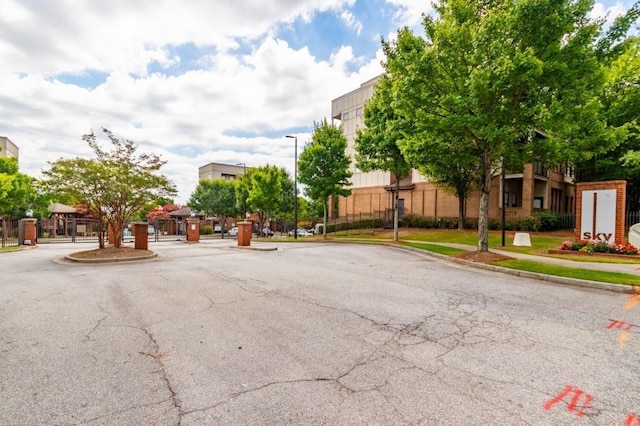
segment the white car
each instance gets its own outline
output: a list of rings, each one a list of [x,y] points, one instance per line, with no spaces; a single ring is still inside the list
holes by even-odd
[[[238,234],[238,229],[237,227],[233,227],[228,231],[228,235],[231,236],[237,236]]]
[[[313,236],[313,233],[303,228],[298,228],[297,233],[298,236]],[[290,230],[288,234],[290,235],[288,236],[294,236],[295,234],[295,230]]]

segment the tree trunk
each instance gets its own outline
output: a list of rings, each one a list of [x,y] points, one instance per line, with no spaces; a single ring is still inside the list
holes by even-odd
[[[111,224],[114,234],[114,247],[117,248],[121,248],[122,246],[122,234],[123,228],[122,224],[113,221],[112,226]]]
[[[95,220],[99,225],[98,240],[99,245],[99,249],[104,249],[105,247],[105,235],[107,234],[108,224],[105,224],[104,218],[100,215],[96,215]]]
[[[220,216],[222,217],[221,230],[221,239],[224,239],[225,228],[226,222],[226,216]]]
[[[465,215],[464,215],[466,196],[464,195],[460,195],[458,199],[459,201],[459,216],[458,229],[463,231],[464,227],[464,219]]]
[[[488,217],[489,197],[491,181],[491,154],[489,150],[485,150],[483,154],[482,163],[483,172],[482,173],[482,179],[479,210],[478,233],[478,250],[485,252],[489,251],[488,246]]]
[[[394,241],[399,241],[399,232],[398,228],[399,214],[399,197],[400,179],[396,174],[396,184],[394,198]]]

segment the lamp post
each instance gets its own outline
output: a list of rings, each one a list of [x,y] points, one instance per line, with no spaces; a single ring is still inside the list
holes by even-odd
[[[298,233],[297,234],[298,218],[298,211],[297,188],[297,136],[290,135],[286,135],[286,138],[292,138],[295,140],[294,163],[294,239],[297,239]]]
[[[244,198],[243,201],[243,216],[244,214],[243,220],[246,220],[247,215],[246,206],[246,198]],[[246,174],[246,163],[242,162],[243,163],[238,163],[235,165],[242,165],[243,167],[243,178],[245,178]]]

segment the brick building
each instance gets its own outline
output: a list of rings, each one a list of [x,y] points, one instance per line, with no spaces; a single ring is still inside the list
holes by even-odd
[[[335,124],[341,124],[348,142],[347,153],[352,159],[351,170],[352,195],[340,198],[337,203],[337,209],[331,212],[331,217],[343,217],[348,215],[367,214],[384,211],[392,208],[395,188],[395,178],[391,173],[379,171],[365,173],[358,170],[355,164],[355,152],[354,141],[357,128],[363,126],[363,112],[365,101],[372,96],[378,77],[363,83],[360,87],[333,100],[331,117]],[[536,211],[545,210],[560,214],[575,214],[575,189],[573,167],[558,166],[550,170],[544,168],[541,163],[526,164],[521,173],[505,174],[504,201],[506,217],[526,217]],[[416,170],[412,170],[409,175],[400,181],[399,208],[402,215],[408,213],[433,218],[458,216],[458,198],[436,186]],[[504,202],[500,201],[502,189],[500,174],[493,178],[489,203],[489,218],[500,218]],[[473,192],[466,201],[465,216],[471,218],[477,218],[479,213],[479,192]]]

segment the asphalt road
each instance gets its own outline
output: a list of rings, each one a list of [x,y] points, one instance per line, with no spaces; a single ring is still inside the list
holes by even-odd
[[[0,253],[0,425],[68,424],[107,425],[283,425],[498,425],[640,425],[640,296],[564,286],[458,266],[400,249],[373,245],[265,243],[278,251],[257,251],[232,248],[234,241],[217,240],[191,245],[174,242],[149,245],[160,255],[157,260],[134,264],[83,265],[53,262],[64,254],[93,247],[80,245],[42,246],[34,250]]]

